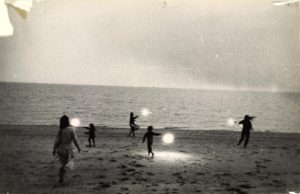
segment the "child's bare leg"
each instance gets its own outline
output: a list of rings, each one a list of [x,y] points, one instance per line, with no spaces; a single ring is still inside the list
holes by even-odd
[[[59,175],[59,183],[63,183],[64,182],[64,178],[65,170],[63,165],[61,168],[60,166]]]
[[[240,139],[237,145],[240,145],[243,140],[244,140],[245,133],[246,132],[242,131]]]
[[[91,138],[88,139],[89,145],[91,148]]]
[[[132,132],[132,128],[129,133],[128,137],[130,137]]]
[[[147,146],[148,152],[148,157],[152,151],[151,149],[151,145],[149,143]]]
[[[93,140],[93,145],[95,148],[95,139],[93,137],[92,142]]]
[[[152,158],[154,158],[154,154],[155,153],[151,152],[152,156]]]
[[[249,140],[250,133],[246,133],[246,135],[244,136],[246,136],[244,144],[244,147],[245,149],[247,145]]]
[[[154,154],[152,150],[152,145],[150,144],[148,144],[148,155],[150,155],[151,153],[153,159],[154,155]]]

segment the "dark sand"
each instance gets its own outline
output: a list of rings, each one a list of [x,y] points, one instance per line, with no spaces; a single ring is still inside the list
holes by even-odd
[[[141,144],[145,129],[138,130],[136,139],[126,137],[130,129],[121,129],[97,128],[96,148],[86,148],[87,139],[82,128],[76,128],[82,153],[75,152],[74,170],[67,170],[66,184],[61,185],[57,184],[58,178],[58,161],[52,155],[52,149],[57,127],[53,126],[22,126],[0,125],[0,193],[131,193],[266,193],[287,193],[291,191],[300,192],[300,134],[291,134],[263,132],[252,132],[248,147],[244,149],[236,145],[237,141],[240,136],[240,132],[210,131],[187,131],[179,130],[173,131],[176,137],[174,144],[164,146],[160,137],[155,137],[153,149],[156,154],[154,160],[148,157],[146,151],[146,144]],[[168,130],[155,130],[160,133]]]

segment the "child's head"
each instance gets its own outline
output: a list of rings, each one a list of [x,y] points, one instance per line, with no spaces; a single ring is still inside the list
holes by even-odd
[[[60,127],[59,125],[60,129],[62,129],[66,127],[70,126],[70,124],[68,116],[64,115],[60,118]]]
[[[244,120],[250,120],[250,119],[249,115],[245,115]]]
[[[91,127],[89,128],[94,128],[94,124],[92,123],[88,125]]]
[[[148,126],[148,129],[147,127],[148,131],[152,131],[153,130],[153,126]]]

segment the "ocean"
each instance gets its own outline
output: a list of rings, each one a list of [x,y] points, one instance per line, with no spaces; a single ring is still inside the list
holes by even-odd
[[[124,128],[128,128],[129,118],[130,111],[140,116],[136,121],[142,128],[152,124],[156,128],[180,129],[193,130],[232,130],[237,131],[241,130],[241,126],[232,124],[231,120],[242,120],[245,114],[256,117],[253,121],[253,127],[255,131],[285,132],[300,132],[300,93],[237,91],[206,90],[186,89],[154,88],[132,87],[98,86],[68,85],[44,84],[0,83],[0,124],[33,125],[58,125],[60,117],[65,114],[72,118],[79,118],[81,126],[86,126],[90,123],[100,126]],[[141,115],[143,109],[149,115]]]

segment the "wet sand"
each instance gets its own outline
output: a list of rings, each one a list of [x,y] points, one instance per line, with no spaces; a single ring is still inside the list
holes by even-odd
[[[153,148],[155,155],[154,160],[148,157],[146,151],[146,143],[142,144],[142,139],[145,129],[138,130],[134,139],[126,137],[130,129],[114,129],[97,127],[96,136],[96,148],[86,148],[87,138],[84,134],[85,129],[77,127],[77,133],[82,152],[78,154],[75,149],[74,167],[73,171],[68,169],[65,184],[58,184],[58,162],[52,155],[52,149],[57,127],[53,126],[22,126],[0,125],[0,193],[131,193],[255,193],[286,193],[290,191],[300,192],[300,134],[292,134],[261,132],[252,132],[247,149],[236,145],[237,141],[240,136],[240,132],[212,131],[189,131],[177,130],[172,132],[175,136],[175,143],[168,145],[164,145],[159,137],[155,137]],[[169,130],[156,130],[156,132],[164,133]]]

